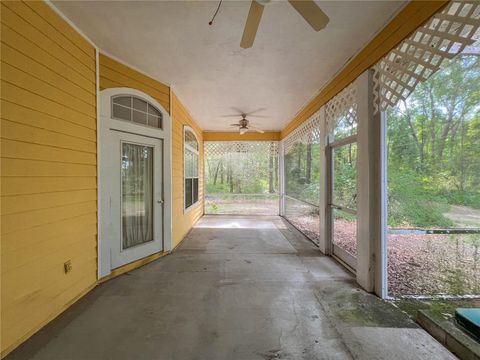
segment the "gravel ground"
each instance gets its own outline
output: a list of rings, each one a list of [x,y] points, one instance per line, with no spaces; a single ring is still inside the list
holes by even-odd
[[[408,295],[437,295],[441,294],[452,295],[480,294],[480,234],[462,235],[423,235],[399,235],[388,234],[388,280],[389,292],[391,296]],[[352,254],[356,254],[356,222],[339,219],[335,221],[335,236],[336,244]]]

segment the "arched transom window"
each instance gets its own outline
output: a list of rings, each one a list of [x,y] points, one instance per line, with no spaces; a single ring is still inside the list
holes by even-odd
[[[188,127],[184,127],[184,182],[185,204],[184,208],[187,209],[198,202],[199,198],[199,143],[193,130]]]
[[[121,95],[119,96],[112,97],[112,118],[128,121],[147,126],[162,129],[163,127],[163,117],[161,112],[155,106],[144,100],[138,97],[126,95]]]

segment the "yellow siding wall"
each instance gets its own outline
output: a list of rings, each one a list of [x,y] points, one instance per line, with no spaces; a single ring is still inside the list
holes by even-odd
[[[1,236],[1,350],[3,356],[58,314],[96,283],[96,112],[95,49],[43,2],[1,2]],[[71,260],[73,269],[67,276],[64,272],[64,262]]]
[[[127,87],[139,90],[155,98],[164,108],[168,112],[170,112],[170,87],[159,82],[129,67],[122,64],[115,60],[110,58],[106,55],[100,54],[100,89],[119,87]]]
[[[173,121],[172,132],[172,180],[173,204],[172,208],[173,230],[172,234],[173,238],[173,247],[177,246],[195,223],[203,214],[204,190],[203,176],[204,162],[204,155],[202,131],[193,119],[175,94],[172,94],[172,117]],[[185,125],[190,126],[195,132],[199,140],[200,154],[199,193],[199,202],[190,209],[184,215],[184,190],[183,167],[184,160],[183,141],[183,129]]]

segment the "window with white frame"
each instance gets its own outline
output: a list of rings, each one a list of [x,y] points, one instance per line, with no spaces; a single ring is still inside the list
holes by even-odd
[[[125,95],[112,97],[112,117],[115,119],[123,120],[151,127],[163,129],[163,123],[162,125],[163,118],[162,113],[155,106],[144,100],[135,96]]]
[[[185,210],[198,202],[199,198],[199,143],[193,129],[186,127],[184,129],[184,180]]]

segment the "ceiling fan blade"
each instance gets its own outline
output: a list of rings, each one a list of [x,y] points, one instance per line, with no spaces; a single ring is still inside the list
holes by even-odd
[[[238,127],[236,126],[240,127],[242,125],[238,124],[230,124],[230,126],[233,126]]]
[[[262,115],[248,114],[248,117],[261,118],[268,118],[268,116]]]
[[[249,124],[249,129],[252,130],[253,130],[260,133],[264,133],[264,131],[254,126],[250,125]]]
[[[289,0],[289,2],[295,9],[310,25],[317,32],[324,28],[328,24],[329,20],[328,16],[325,14],[315,2],[314,0]]]
[[[260,107],[262,108],[258,108],[254,110],[247,112],[244,113],[248,115],[246,116],[252,116],[257,113],[266,110],[266,108],[264,107]]]
[[[256,1],[252,0],[251,5],[245,26],[240,46],[245,49],[252,47],[256,34],[263,12],[264,6],[260,4]]]
[[[220,115],[220,117],[225,118],[230,117],[234,117],[241,118],[241,115],[239,114],[227,114],[225,115]],[[269,117],[267,116],[261,115],[247,114],[247,117],[265,118]]]

